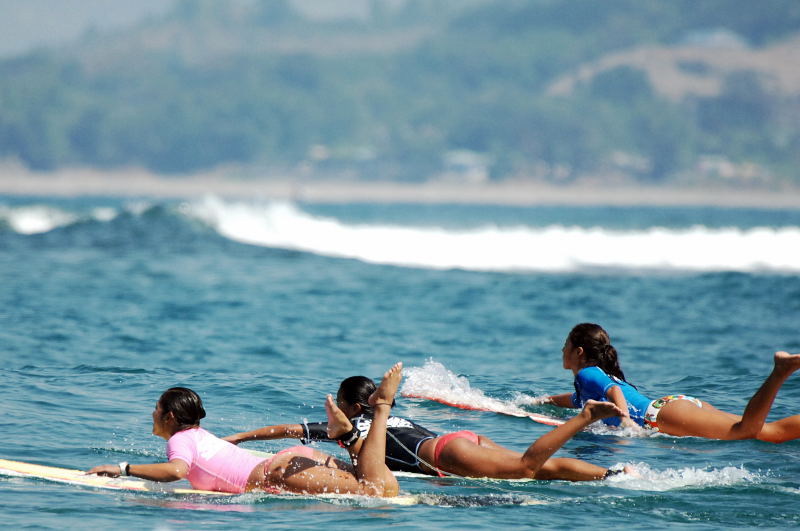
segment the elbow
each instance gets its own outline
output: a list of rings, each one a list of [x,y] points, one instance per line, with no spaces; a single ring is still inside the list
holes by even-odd
[[[188,476],[189,468],[182,460],[177,460],[167,463],[168,466],[161,468],[159,481],[168,482],[176,481],[184,479]]]
[[[168,481],[176,481],[184,479],[188,476],[188,469],[181,466],[176,466],[170,473],[171,479]]]
[[[185,478],[186,476],[187,475],[176,471],[168,475],[167,479],[165,480],[168,482],[178,481]]]

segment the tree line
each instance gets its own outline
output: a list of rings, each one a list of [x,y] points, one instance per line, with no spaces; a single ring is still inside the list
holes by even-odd
[[[695,32],[725,27],[751,46],[766,46],[798,31],[800,16],[795,0],[768,0],[767,4],[733,0],[642,2],[638,0],[507,0],[467,2],[413,0],[395,5],[374,0],[365,19],[307,20],[287,2],[211,2],[207,0],[182,0],[164,17],[114,35],[88,35],[80,42],[60,50],[42,50],[0,62],[0,157],[15,158],[38,171],[78,165],[106,168],[141,166],[162,173],[186,173],[231,164],[291,169],[310,161],[321,169],[355,171],[364,178],[422,180],[442,170],[443,153],[466,149],[485,156],[492,178],[535,174],[548,179],[567,181],[588,174],[617,170],[645,182],[665,182],[694,168],[701,157],[712,155],[737,163],[753,163],[782,178],[792,178],[800,156],[800,120],[786,119],[800,110],[799,98],[776,98],[753,71],[729,74],[719,95],[672,101],[659,94],[643,71],[625,65],[600,73],[567,95],[549,96],[545,87],[560,75],[611,52],[647,45],[671,45]],[[158,47],[147,41],[155,35],[168,44]]]

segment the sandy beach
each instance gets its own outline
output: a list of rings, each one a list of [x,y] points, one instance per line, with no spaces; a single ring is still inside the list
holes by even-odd
[[[62,170],[51,173],[35,173],[19,167],[0,167],[0,194],[22,196],[77,197],[86,196],[121,197],[145,197],[187,199],[211,195],[233,199],[289,200],[317,203],[375,202],[380,203],[432,203],[488,204],[526,206],[531,205],[694,206],[745,207],[779,209],[800,209],[800,188],[773,189],[729,186],[707,187],[657,187],[587,184],[560,186],[528,180],[506,181],[476,184],[445,181],[414,183],[372,181],[293,179],[276,177],[260,179],[241,179],[218,173],[199,174],[193,176],[165,177],[138,170],[104,172],[97,170]]]

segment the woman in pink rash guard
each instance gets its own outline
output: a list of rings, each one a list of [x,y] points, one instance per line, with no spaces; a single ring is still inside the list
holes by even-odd
[[[353,465],[311,448],[298,445],[284,450],[266,460],[217,437],[200,427],[199,422],[205,415],[200,397],[190,389],[179,387],[170,388],[161,395],[153,412],[153,434],[167,439],[167,463],[133,465],[123,462],[116,465],[103,465],[92,468],[88,473],[109,476],[129,475],[153,481],[166,482],[187,478],[195,489],[239,493],[255,490],[274,492],[284,491],[313,494],[330,493],[346,493],[387,497],[397,495],[399,488],[396,480],[385,464],[386,424],[394,395],[400,383],[402,364],[397,363],[385,373],[382,382],[370,399],[375,411],[372,429],[357,454],[348,447]],[[329,435],[333,438],[346,434],[350,428],[349,420],[328,394],[325,405],[329,421]]]

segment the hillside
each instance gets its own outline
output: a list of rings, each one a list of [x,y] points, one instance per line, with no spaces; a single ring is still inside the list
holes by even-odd
[[[644,183],[739,182],[772,185],[800,179],[800,82],[795,64],[800,40],[800,3],[787,0],[761,2],[709,0],[699,6],[687,0],[666,3],[625,0],[508,0],[369,2],[366,16],[341,19],[308,17],[289,2],[182,0],[171,11],[123,31],[91,33],[70,45],[0,61],[0,156],[39,171],[78,166],[101,168],[141,167],[160,173],[186,173],[233,166],[246,175],[344,176],[365,179],[419,181],[445,174],[457,179],[533,178],[553,183],[607,180]]]

